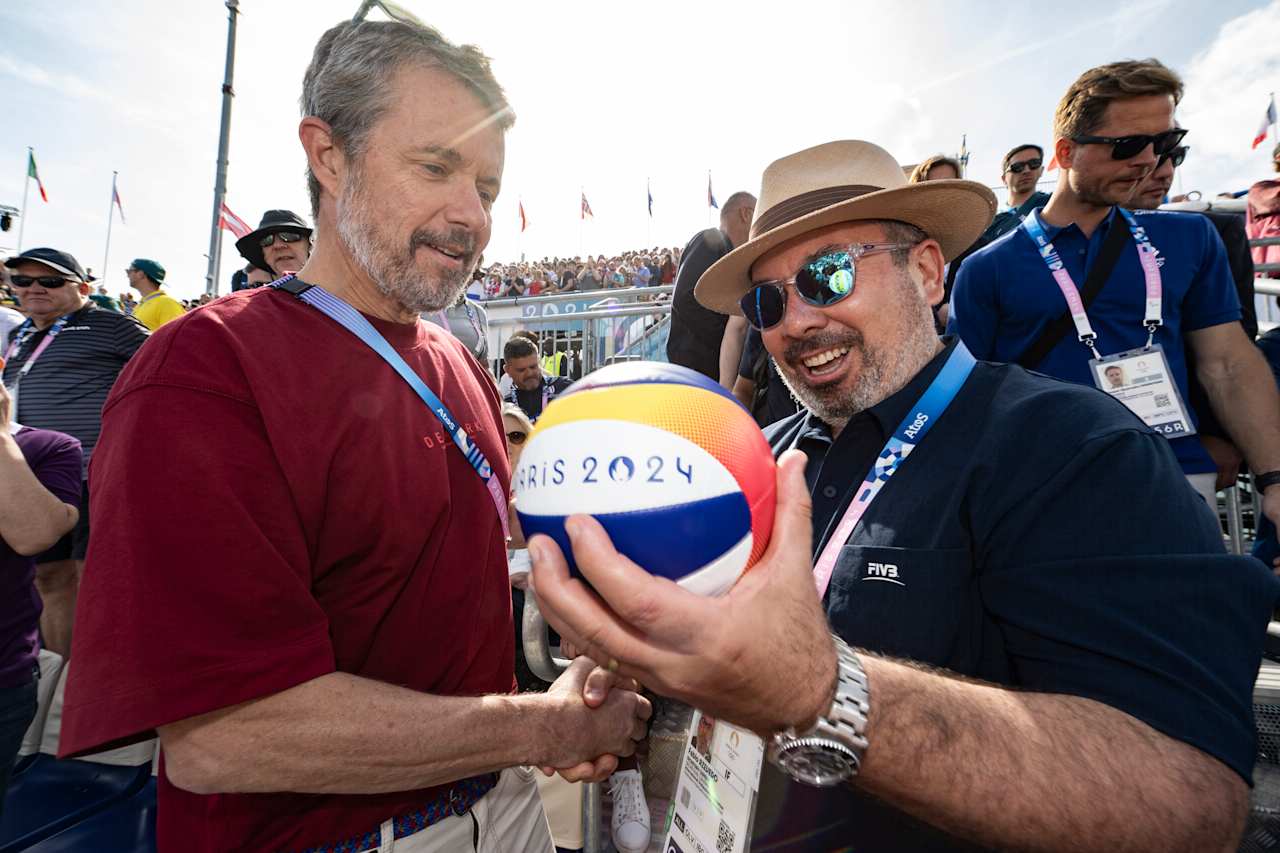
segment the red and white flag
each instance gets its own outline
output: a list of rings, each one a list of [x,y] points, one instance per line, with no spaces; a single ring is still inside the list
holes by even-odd
[[[581,195],[581,218],[584,220],[589,217],[594,218],[593,213],[584,192]]]
[[[113,203],[118,211],[121,218],[122,224],[127,224],[123,211],[121,199],[117,189],[115,177],[113,175],[113,188],[112,192],[113,198]]]
[[[522,234],[527,229],[527,218],[523,206],[522,199],[518,203],[518,209],[520,221],[520,230]]]
[[[1255,149],[1264,142],[1270,128],[1277,123],[1277,114],[1274,93],[1270,99],[1264,118],[1252,142],[1252,149]]]
[[[220,209],[219,227],[232,232],[238,240],[254,230],[239,217],[231,211],[224,201]]]

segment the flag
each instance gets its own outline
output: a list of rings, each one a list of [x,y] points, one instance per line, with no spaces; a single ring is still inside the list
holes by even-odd
[[[969,152],[967,148],[967,135],[962,134],[962,142],[957,159],[960,164],[961,168],[959,177],[963,178],[967,170],[967,166],[969,161]]]
[[[1277,115],[1274,94],[1272,94],[1264,118],[1252,143],[1252,149],[1256,149],[1261,144],[1265,141],[1269,129],[1277,123]]]
[[[709,170],[708,174],[707,193],[707,202],[709,207],[719,209],[719,207],[713,192],[712,187],[711,174]]]
[[[648,214],[652,219],[653,213],[653,197],[649,183],[647,180],[646,185],[647,196]]]
[[[113,203],[118,210],[121,218],[122,224],[127,224],[125,217],[123,213],[122,204],[116,184],[115,178],[113,176],[113,189],[112,193],[113,197]]]
[[[527,219],[521,199],[518,203],[518,210],[520,221],[520,230],[522,234],[527,229]]]
[[[594,218],[593,213],[584,192],[581,194],[581,217],[584,221],[588,217]]]
[[[39,176],[33,153],[29,148],[29,160],[27,170],[27,174],[28,178],[34,178],[37,183],[39,192],[43,201],[48,203],[48,198],[42,182]]]
[[[232,232],[237,239],[241,238],[250,233],[253,229],[229,209],[225,202],[222,202],[220,210],[219,227]]]

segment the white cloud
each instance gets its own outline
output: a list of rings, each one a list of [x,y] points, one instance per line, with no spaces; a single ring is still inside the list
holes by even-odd
[[[1179,111],[1180,122],[1191,130],[1185,141],[1192,149],[1180,176],[1184,190],[1198,189],[1206,195],[1246,188],[1269,173],[1271,139],[1250,155],[1249,146],[1265,112],[1269,93],[1280,88],[1280,0],[1229,21],[1223,25],[1212,42],[1192,59],[1185,71],[1186,95]]]

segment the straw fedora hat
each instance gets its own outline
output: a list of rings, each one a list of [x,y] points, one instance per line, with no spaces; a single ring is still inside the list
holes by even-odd
[[[992,221],[997,205],[993,192],[978,182],[954,179],[908,184],[900,165],[887,151],[869,142],[844,140],[825,143],[776,160],[766,168],[748,240],[715,263],[698,279],[694,297],[705,307],[723,314],[740,314],[739,299],[751,288],[750,271],[755,261],[771,249],[799,235],[834,224],[863,220],[896,220],[915,225],[940,244],[946,261],[957,257],[977,239]]]

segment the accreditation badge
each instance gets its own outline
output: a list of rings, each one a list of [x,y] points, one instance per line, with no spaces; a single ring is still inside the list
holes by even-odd
[[[1196,434],[1196,429],[1188,415],[1188,410],[1174,381],[1161,345],[1154,345],[1148,348],[1137,349],[1098,359],[1091,359],[1089,363],[1096,386],[1120,401],[1152,429],[1169,439]]]
[[[678,777],[668,831],[661,850],[666,853],[742,853],[748,850],[765,751],[763,740],[751,732],[715,719],[695,710]]]

